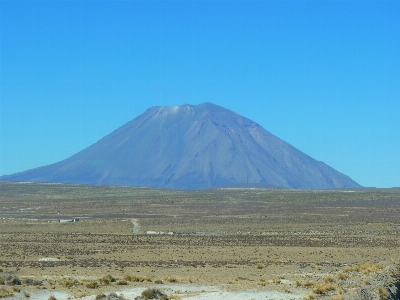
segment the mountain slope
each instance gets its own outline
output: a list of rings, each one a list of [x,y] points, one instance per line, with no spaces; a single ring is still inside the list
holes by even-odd
[[[187,105],[168,107],[153,107],[89,147],[65,160],[51,165],[11,175],[0,177],[1,180],[16,181],[52,182],[104,185],[127,185],[184,189],[197,189],[241,185],[269,186],[289,188],[320,189],[360,187],[357,183],[323,163],[315,160],[270,133],[254,122],[233,112],[210,103],[205,103],[195,106]]]

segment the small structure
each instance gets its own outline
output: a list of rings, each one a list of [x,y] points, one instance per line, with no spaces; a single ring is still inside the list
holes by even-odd
[[[175,232],[169,231],[170,232],[156,231],[146,231],[146,234],[151,235],[173,235],[174,233]]]
[[[71,219],[66,219],[62,220],[64,219],[60,219],[57,221],[63,223],[68,222],[77,222],[81,219],[77,218],[73,218]]]

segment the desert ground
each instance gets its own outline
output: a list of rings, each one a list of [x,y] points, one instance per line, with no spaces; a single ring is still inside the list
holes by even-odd
[[[400,299],[400,189],[325,190],[321,191],[234,188],[196,191],[183,191],[126,187],[83,186],[74,185],[0,182],[0,298],[19,299],[150,299],[267,299]]]

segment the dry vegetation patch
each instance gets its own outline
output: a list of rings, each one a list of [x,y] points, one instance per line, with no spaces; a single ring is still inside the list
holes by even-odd
[[[173,284],[192,283],[208,285],[224,285],[229,282],[230,289],[273,289],[293,294],[302,293],[310,299],[341,299],[364,289],[384,300],[391,287],[389,281],[400,281],[396,276],[400,259],[400,227],[398,219],[400,212],[400,190],[308,191],[257,189],[224,189],[208,191],[181,191],[142,189],[127,187],[98,187],[66,185],[0,183],[0,240],[2,254],[0,258],[0,283],[3,294],[16,292],[11,287],[33,293],[36,288],[62,290],[79,295],[98,293],[100,297],[126,287],[148,287],[152,284]],[[79,222],[57,222],[77,218]]]

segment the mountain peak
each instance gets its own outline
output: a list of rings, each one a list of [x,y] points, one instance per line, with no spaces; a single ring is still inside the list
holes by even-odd
[[[273,135],[254,122],[236,113],[215,104],[206,102],[198,105],[162,106],[152,107],[139,116],[108,135],[96,143],[71,157],[55,164],[7,176],[2,176],[0,180],[73,183],[104,185],[125,185],[185,189],[198,189],[229,186],[250,186],[319,189],[359,187],[354,181],[323,163],[315,160]]]

